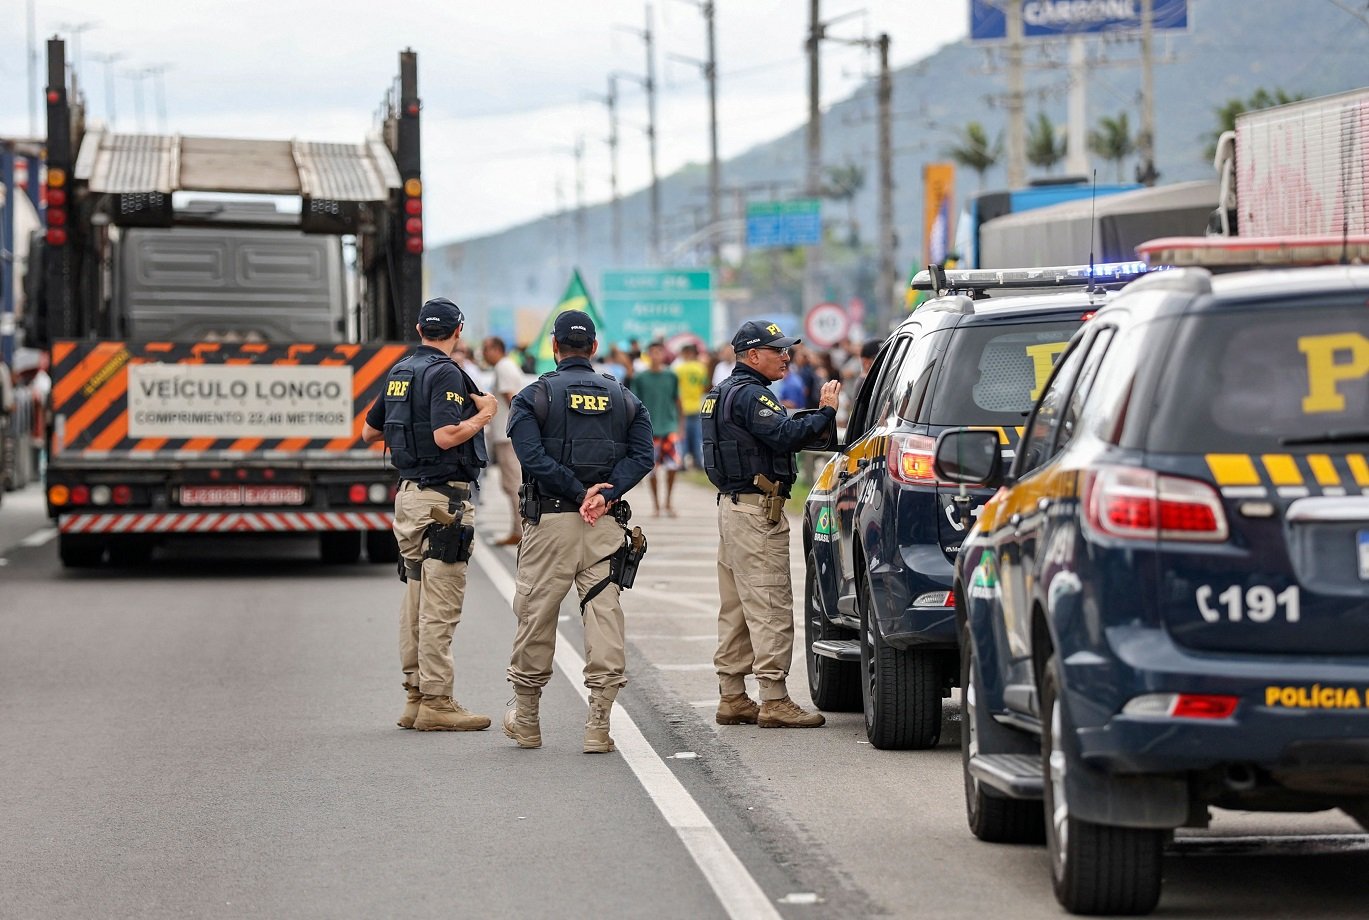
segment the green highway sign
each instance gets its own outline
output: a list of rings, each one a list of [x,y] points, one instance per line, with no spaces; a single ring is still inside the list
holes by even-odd
[[[654,339],[666,339],[683,332],[693,333],[706,343],[712,341],[711,325],[713,292],[712,274],[708,269],[607,271],[602,274],[600,305],[607,331],[599,337],[604,344],[635,339],[643,345]]]

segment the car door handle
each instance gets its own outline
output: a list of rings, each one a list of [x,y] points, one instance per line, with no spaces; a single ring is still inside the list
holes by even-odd
[[[1051,501],[1047,498],[1043,497],[1038,500],[1037,505],[1038,510],[1045,510],[1049,505]]]
[[[869,458],[861,458],[857,460],[857,470],[863,470],[868,466],[870,462]]]

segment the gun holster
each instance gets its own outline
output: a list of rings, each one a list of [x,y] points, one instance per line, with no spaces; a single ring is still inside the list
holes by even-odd
[[[640,527],[634,527],[630,531],[624,526],[624,542],[614,553],[607,558],[610,564],[610,571],[608,576],[590,588],[583,597],[580,605],[582,616],[589,603],[611,583],[617,585],[622,589],[632,588],[639,565],[647,550],[647,541]]]
[[[525,482],[520,485],[518,492],[519,502],[519,512],[522,518],[532,524],[537,524],[541,519],[540,496],[536,484],[532,482]]]
[[[444,513],[435,508],[431,513],[434,520],[425,530],[426,547],[425,558],[433,559],[446,563],[465,562],[469,560],[473,549],[474,529],[472,525],[462,523],[463,513],[459,504],[453,501]]]

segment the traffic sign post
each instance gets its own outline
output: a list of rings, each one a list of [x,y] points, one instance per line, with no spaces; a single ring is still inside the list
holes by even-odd
[[[781,248],[818,245],[822,239],[821,200],[814,198],[785,201],[748,203],[746,216],[748,249]]]
[[[599,337],[606,342],[624,342],[635,339],[644,344],[655,339],[664,340],[682,333],[690,333],[705,342],[712,342],[712,309],[713,291],[712,276],[710,270],[639,270],[635,271],[606,271],[601,276],[601,305],[606,331]]]
[[[850,319],[847,313],[836,303],[825,302],[817,304],[808,311],[804,323],[806,342],[818,348],[824,349],[833,347],[847,338],[850,327]]]

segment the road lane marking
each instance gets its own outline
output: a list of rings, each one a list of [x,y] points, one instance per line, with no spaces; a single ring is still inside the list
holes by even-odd
[[[619,705],[612,720],[615,745],[666,821],[675,831],[715,893],[722,907],[733,920],[780,920],[781,916],[765,893],[698,804],[647,740],[625,708]],[[586,663],[576,649],[558,629],[556,640],[555,665],[584,701],[588,704],[588,691],[580,681]],[[506,601],[511,602],[516,590],[515,580],[484,545],[477,545],[473,559]]]
[[[18,542],[17,546],[29,548],[42,546],[54,539],[57,535],[58,531],[55,527],[48,527],[29,535]]]

